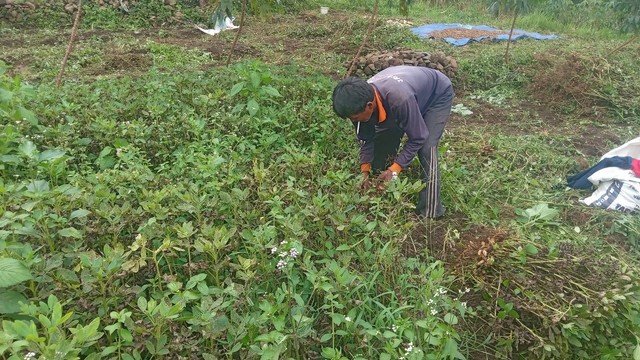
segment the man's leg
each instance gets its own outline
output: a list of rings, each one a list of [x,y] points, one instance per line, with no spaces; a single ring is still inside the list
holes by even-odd
[[[396,126],[396,127],[377,130],[375,136],[374,155],[374,159],[372,163],[372,170],[375,174],[381,172],[387,169],[393,162],[397,154],[398,150],[404,131]]]
[[[440,189],[440,175],[438,161],[438,145],[446,124],[449,118],[454,95],[452,87],[449,92],[434,103],[425,116],[425,120],[429,133],[427,141],[418,153],[419,160],[422,168],[422,178],[426,185],[425,189],[420,192],[419,199],[416,209],[417,214],[430,218],[437,218],[444,215],[445,210],[442,204]]]

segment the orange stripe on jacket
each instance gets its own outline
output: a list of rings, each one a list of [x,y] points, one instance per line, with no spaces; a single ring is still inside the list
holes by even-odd
[[[380,123],[385,121],[387,117],[386,110],[385,110],[378,92],[374,86],[374,91],[378,112],[378,122]]]

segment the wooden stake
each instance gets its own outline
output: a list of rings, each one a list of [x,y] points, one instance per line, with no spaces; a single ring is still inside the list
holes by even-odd
[[[62,63],[60,72],[56,80],[56,87],[59,87],[63,77],[67,61],[73,47],[74,41],[77,35],[77,29],[78,29],[82,6],[82,0],[78,0],[78,8],[75,17],[71,35],[64,57]]]

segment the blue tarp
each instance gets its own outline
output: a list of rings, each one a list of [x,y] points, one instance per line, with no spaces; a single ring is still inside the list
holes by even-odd
[[[429,39],[431,32],[454,28],[473,30],[496,31],[505,31],[484,25],[480,25],[476,26],[460,24],[454,24],[437,23],[433,24],[427,24],[409,29],[418,36]],[[479,36],[475,38],[463,38],[459,39],[453,38],[444,38],[442,39],[456,46],[462,46],[474,41],[479,41],[485,39],[489,39],[493,41],[497,41],[508,40],[509,36],[507,29],[506,34]],[[549,35],[544,35],[534,32],[529,32],[517,29],[514,29],[512,40],[515,40],[527,37],[540,40],[556,39],[558,36],[553,34]]]

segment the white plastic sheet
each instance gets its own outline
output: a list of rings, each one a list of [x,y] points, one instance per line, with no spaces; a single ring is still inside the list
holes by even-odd
[[[204,33],[210,35],[215,35],[225,30],[231,30],[239,28],[240,27],[233,24],[233,19],[227,17],[226,19],[225,17],[224,23],[220,24],[217,23],[213,29],[205,29],[201,27],[196,25],[197,30],[198,29]]]
[[[606,167],[592,174],[588,179],[593,184],[598,187],[592,194],[592,195],[580,201],[589,206],[600,207],[613,210],[629,212],[640,211],[640,180],[631,169],[624,169],[612,167]],[[621,146],[610,151],[603,156],[601,160],[617,156],[629,156],[635,159],[640,158],[640,136],[629,141]]]

